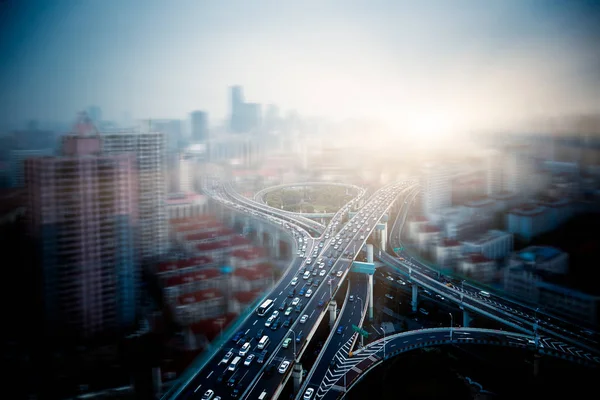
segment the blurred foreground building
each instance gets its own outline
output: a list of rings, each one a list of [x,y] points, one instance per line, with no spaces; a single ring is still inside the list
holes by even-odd
[[[138,225],[137,188],[138,179],[134,154],[103,154],[100,136],[64,136],[61,157],[36,157],[25,161],[25,180],[28,191],[28,219],[30,233],[37,243],[40,274],[39,281],[46,332],[53,336],[90,338],[100,334],[114,333],[132,326],[135,321],[139,278],[135,248],[135,233]]]

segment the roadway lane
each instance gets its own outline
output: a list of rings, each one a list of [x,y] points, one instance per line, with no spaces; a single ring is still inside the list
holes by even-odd
[[[320,384],[328,369],[332,368],[332,360],[336,360],[340,361],[347,356],[355,333],[352,328],[352,325],[361,326],[362,311],[361,306],[366,305],[368,290],[368,278],[362,274],[356,274],[351,281],[350,291],[350,295],[354,296],[354,300],[346,305],[343,314],[339,315],[337,325],[330,335],[319,357],[318,361],[312,368],[307,378],[308,382],[304,384],[301,391],[296,395],[299,399],[308,388],[312,388],[316,391]],[[341,333],[337,332],[342,326]],[[363,299],[362,303],[358,298]]]

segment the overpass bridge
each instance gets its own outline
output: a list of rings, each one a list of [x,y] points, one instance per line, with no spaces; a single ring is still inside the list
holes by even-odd
[[[546,355],[593,367],[600,367],[600,356],[589,357],[579,349],[547,337],[534,338],[528,335],[505,331],[473,328],[455,328],[450,327],[415,330],[391,335],[375,341],[356,351],[352,352],[349,346],[341,347],[336,355],[336,364],[328,370],[324,378],[315,390],[315,399],[336,399],[342,397],[369,372],[387,360],[407,352],[428,347],[448,345],[481,345],[502,346],[516,348],[542,355]]]

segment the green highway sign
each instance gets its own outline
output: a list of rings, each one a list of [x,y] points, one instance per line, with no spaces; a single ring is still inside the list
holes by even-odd
[[[354,325],[352,325],[352,329],[356,332],[364,337],[364,338],[368,338],[369,334],[368,332],[363,329],[358,327]]]

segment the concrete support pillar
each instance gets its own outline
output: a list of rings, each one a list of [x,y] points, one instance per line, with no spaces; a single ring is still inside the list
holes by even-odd
[[[281,257],[280,244],[280,237],[278,231],[276,231],[273,236],[273,242],[275,258],[278,259]]]
[[[369,300],[368,312],[368,316],[370,321],[374,320],[373,319],[373,306],[374,302],[373,295],[374,290],[373,289],[373,275],[369,273],[368,277],[369,283],[369,297],[368,302]],[[371,247],[372,249],[372,245],[370,245]]]
[[[294,393],[298,393],[300,391],[302,384],[302,364],[300,363],[295,363],[293,369],[292,375],[294,384]]]
[[[533,374],[536,379],[539,375],[539,369],[540,367],[541,355],[537,353],[535,355],[534,353],[533,368]]]
[[[464,309],[463,310],[463,327],[469,327],[472,320],[472,319],[468,311]]]
[[[381,247],[382,251],[386,251],[387,239],[387,222],[384,226],[384,228],[381,232],[381,236],[380,238],[381,242],[380,243],[380,249]]]
[[[373,246],[372,244],[368,244],[366,245],[367,249],[367,261],[368,263],[372,263],[374,262],[373,253]]]
[[[161,397],[162,387],[161,368],[159,367],[154,367],[152,370],[152,376],[153,390],[156,397],[159,398]]]
[[[330,313],[329,326],[331,330],[333,326],[337,317],[337,302],[334,300],[332,300],[329,305],[329,315]]]
[[[417,311],[418,301],[418,285],[413,283],[412,286],[412,299],[411,304],[412,308],[412,312],[416,312]]]

